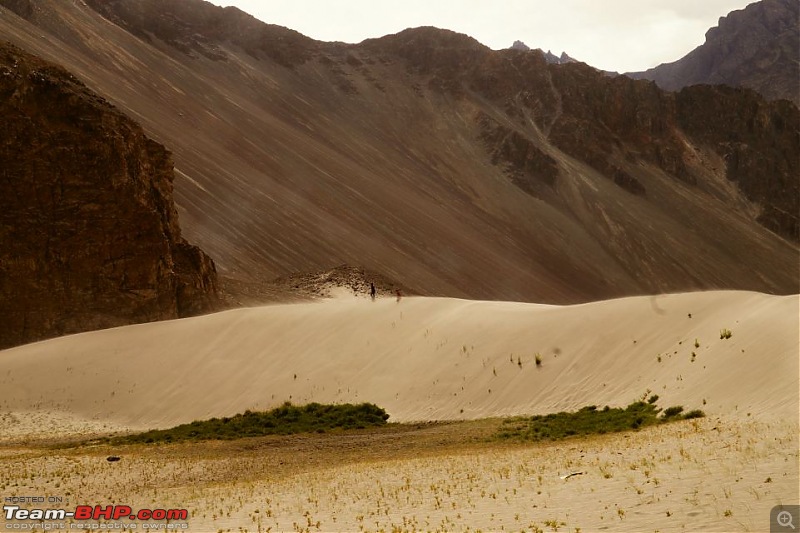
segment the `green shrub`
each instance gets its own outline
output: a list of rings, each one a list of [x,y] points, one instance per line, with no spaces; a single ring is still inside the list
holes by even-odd
[[[366,403],[358,404],[324,405],[316,402],[299,407],[288,402],[268,412],[255,412],[248,410],[232,417],[214,418],[203,421],[196,421],[169,429],[148,431],[143,433],[113,438],[112,443],[120,444],[131,443],[172,442],[190,440],[226,440],[274,434],[283,435],[301,433],[323,433],[330,430],[360,429],[385,425],[389,417],[385,410],[373,404]]]
[[[647,402],[641,401],[633,402],[625,408],[611,408],[607,405],[600,411],[593,405],[586,406],[575,412],[565,412],[527,417],[516,417],[505,420],[495,436],[500,439],[515,439],[527,441],[558,440],[575,436],[610,433],[633,430],[656,424],[705,416],[702,411],[694,410],[680,417],[683,407],[679,406],[672,407],[666,410],[663,417],[657,417],[660,410],[655,405],[658,396],[654,395]]]
[[[671,418],[678,415],[683,411],[683,407],[681,406],[674,406],[666,409],[663,414],[663,418]]]

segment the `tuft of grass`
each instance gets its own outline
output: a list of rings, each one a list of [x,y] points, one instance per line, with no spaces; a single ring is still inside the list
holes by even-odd
[[[142,433],[111,438],[112,444],[148,443],[211,440],[227,440],[276,434],[283,435],[302,433],[322,433],[333,430],[361,429],[386,425],[389,416],[384,409],[370,403],[330,405],[312,403],[302,406],[296,406],[287,401],[282,406],[266,412],[245,411],[232,417],[217,418],[201,421],[197,421],[163,430],[153,430]]]
[[[536,352],[535,357],[535,364],[538,368],[539,367],[542,365],[542,358],[540,354]]]
[[[575,436],[611,433],[633,430],[656,424],[705,416],[702,411],[695,410],[682,415],[683,406],[669,407],[660,418],[659,415],[660,410],[653,402],[636,401],[624,408],[611,408],[607,405],[600,411],[593,405],[587,406],[575,412],[561,412],[553,414],[511,418],[504,421],[495,437],[501,439],[513,439],[529,441],[558,440]]]
[[[720,330],[720,339],[727,339],[731,338],[732,334],[731,330],[726,328],[724,328]]]

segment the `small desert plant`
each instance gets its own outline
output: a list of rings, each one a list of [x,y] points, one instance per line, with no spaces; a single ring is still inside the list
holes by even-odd
[[[698,339],[696,338],[694,343],[694,347],[697,348],[701,347],[700,346]]]
[[[724,328],[720,330],[720,339],[727,339],[731,338],[732,334],[731,330],[726,328]]]
[[[536,366],[541,366],[542,364],[542,358],[540,354],[536,352],[535,357],[535,362]]]
[[[654,404],[659,398],[659,396],[655,394],[651,396],[647,400],[649,404]]]

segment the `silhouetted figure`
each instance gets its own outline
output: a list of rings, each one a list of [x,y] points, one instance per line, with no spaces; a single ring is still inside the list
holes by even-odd
[[[370,295],[372,300],[374,301],[376,297],[376,289],[373,282],[370,285]]]

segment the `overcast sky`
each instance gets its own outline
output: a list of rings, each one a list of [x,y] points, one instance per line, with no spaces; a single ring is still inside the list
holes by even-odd
[[[644,70],[662,63],[676,60],[704,42],[705,31],[717,24],[719,17],[748,5],[753,0],[210,0],[217,5],[234,5],[266,22],[291,28],[317,40],[356,43],[365,39],[395,33],[409,27],[434,26],[465,33],[494,49],[507,48],[517,39],[533,48],[541,48],[559,54],[563,51],[576,58],[598,68],[620,72]]]

